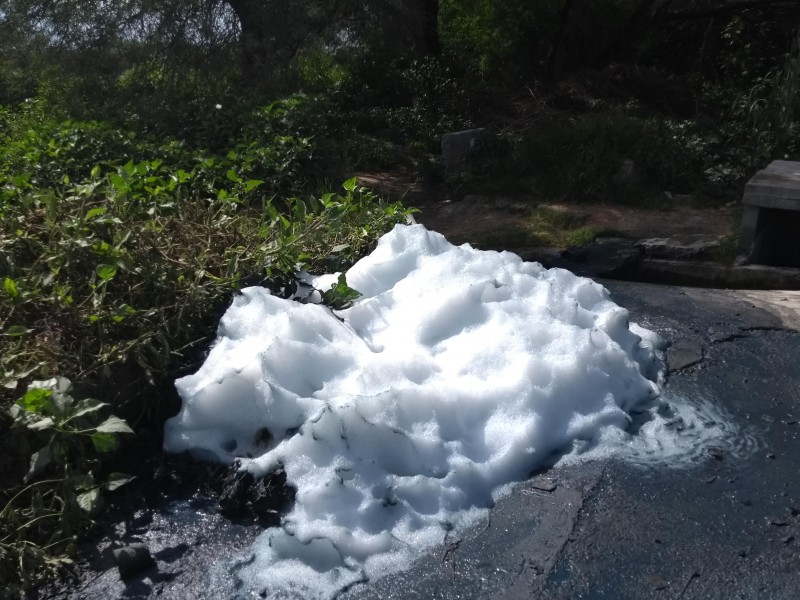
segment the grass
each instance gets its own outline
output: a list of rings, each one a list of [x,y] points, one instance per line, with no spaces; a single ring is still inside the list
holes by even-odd
[[[480,248],[492,248],[505,249],[543,247],[563,249],[570,247],[584,245],[594,240],[601,232],[585,224],[589,216],[576,214],[568,211],[546,206],[540,206],[531,210],[530,215],[522,222],[480,232],[474,238],[473,244]]]

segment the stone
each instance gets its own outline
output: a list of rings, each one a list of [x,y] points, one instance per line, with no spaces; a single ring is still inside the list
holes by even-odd
[[[546,492],[551,492],[555,490],[558,486],[553,481],[547,480],[535,480],[531,482],[531,487],[538,490]]]
[[[635,247],[633,241],[622,238],[597,238],[593,243],[575,248],[569,248],[562,253],[562,258],[569,263],[566,267],[580,275],[625,279],[633,279],[637,271],[642,252]]]
[[[696,341],[687,339],[681,339],[672,344],[667,353],[667,367],[669,372],[673,372],[681,370],[697,364],[703,360],[703,346]]]
[[[154,565],[155,563],[147,546],[142,543],[135,543],[112,551],[121,579],[127,579]]]
[[[466,130],[444,134],[441,141],[442,157],[444,166],[446,170],[453,170],[463,165],[474,151],[480,139],[484,137],[485,133],[485,128],[475,128]]]
[[[668,238],[652,238],[640,240],[636,244],[646,258],[683,260],[708,259],[713,251],[721,246],[723,238],[699,234],[679,235]]]

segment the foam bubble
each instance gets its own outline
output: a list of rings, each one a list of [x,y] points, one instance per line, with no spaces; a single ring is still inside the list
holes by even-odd
[[[466,245],[454,248],[442,236],[418,226],[399,226],[381,239],[376,250],[346,272],[348,284],[364,294],[351,308],[341,311],[279,299],[260,287],[243,290],[221,321],[218,341],[200,371],[176,383],[184,402],[180,414],[166,423],[166,450],[199,452],[223,462],[240,461],[242,468],[260,476],[281,465],[297,490],[296,504],[279,527],[266,531],[254,546],[253,558],[234,569],[242,590],[264,591],[270,597],[332,597],[349,586],[406,567],[421,551],[441,543],[449,531],[467,524],[491,507],[499,490],[526,477],[557,451],[569,450],[572,461],[628,448],[632,457],[669,456],[672,431],[658,408],[660,362],[658,336],[634,324],[601,285],[561,269],[548,270],[508,252],[480,252]],[[648,410],[654,417],[640,426],[641,437],[626,432]],[[273,434],[265,445],[264,428]]]

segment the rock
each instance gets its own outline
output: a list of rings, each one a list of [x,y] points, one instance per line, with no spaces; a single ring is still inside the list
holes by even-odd
[[[442,136],[441,145],[443,162],[445,169],[450,170],[454,169],[464,164],[464,163],[474,151],[479,141],[485,134],[485,128],[477,128],[456,132],[448,133]]]
[[[643,253],[646,258],[678,260],[708,259],[714,251],[722,245],[723,238],[701,234],[693,234],[691,235],[679,235],[667,238],[651,238],[638,241],[636,245]]]
[[[724,458],[724,454],[723,449],[711,447],[713,448],[709,448],[707,452],[708,452],[709,456],[710,456],[716,460],[721,460]]]
[[[562,258],[570,263],[577,263],[577,266],[567,266],[577,274],[582,275],[623,279],[630,279],[634,277],[637,271],[641,253],[634,245],[633,241],[622,238],[597,238],[593,243],[579,247],[569,248],[562,253]]]
[[[285,471],[278,469],[265,477],[256,479],[248,472],[238,471],[235,466],[230,469],[223,482],[223,486],[219,499],[220,512],[230,518],[254,518],[265,526],[276,525],[279,520],[279,514],[294,502],[294,489],[287,485]]]
[[[127,579],[150,567],[156,565],[147,546],[142,543],[136,543],[120,548],[113,550],[114,559],[117,565],[121,579]]]
[[[673,372],[681,370],[697,364],[703,360],[703,346],[696,340],[682,339],[677,341],[668,349],[667,356],[667,367],[669,372]]]
[[[531,486],[535,489],[542,491],[548,492],[552,492],[557,488],[557,484],[556,484],[550,480],[535,480],[531,482]]]

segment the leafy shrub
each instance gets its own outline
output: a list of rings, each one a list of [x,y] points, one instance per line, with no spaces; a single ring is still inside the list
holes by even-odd
[[[471,173],[490,176],[495,182],[511,181],[529,186],[527,190],[548,199],[620,203],[641,202],[650,196],[668,191],[680,193],[691,192],[703,185],[707,143],[691,124],[602,113],[582,115],[566,121],[552,121],[525,132],[501,133],[486,140],[473,158],[467,180]]]
[[[77,401],[70,395],[71,383],[66,378],[54,378],[47,381],[32,381],[25,395],[10,407],[9,414],[13,419],[11,438],[26,449],[32,449],[29,469],[22,480],[24,486],[13,494],[9,493],[0,514],[0,577],[7,592],[13,592],[13,573],[6,572],[10,564],[15,564],[20,578],[29,584],[39,581],[59,565],[69,563],[68,553],[74,554],[77,538],[91,526],[91,518],[102,511],[104,504],[103,491],[111,492],[132,480],[132,476],[121,473],[108,472],[105,458],[119,446],[118,434],[133,434],[125,421],[111,414],[102,421],[98,418],[108,404],[89,398]]]
[[[104,123],[56,122],[6,110],[0,111],[3,135],[0,145],[0,338],[0,428],[14,427],[14,436],[2,434],[0,490],[0,555],[3,575],[31,585],[46,564],[56,565],[74,550],[73,536],[89,528],[94,510],[74,509],[99,496],[108,470],[103,466],[80,468],[80,462],[112,447],[101,443],[115,421],[91,420],[107,408],[86,398],[101,398],[115,413],[137,427],[140,423],[158,427],[170,409],[166,383],[189,367],[212,338],[216,319],[233,293],[248,283],[280,278],[301,269],[319,270],[332,261],[343,267],[361,257],[389,227],[406,219],[408,211],[398,204],[387,204],[351,179],[335,192],[308,194],[316,184],[309,167],[314,145],[308,137],[285,135],[274,122],[280,109],[274,108],[266,120],[271,127],[241,137],[228,153],[216,154],[189,149],[183,144],[142,139]],[[41,471],[28,469],[30,456],[47,448],[68,448]],[[71,379],[84,400],[72,401],[60,382],[47,393],[32,380]],[[338,302],[349,300],[344,286],[332,298]]]

